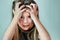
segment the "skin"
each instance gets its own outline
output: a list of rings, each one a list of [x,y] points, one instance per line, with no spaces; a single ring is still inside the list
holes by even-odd
[[[30,30],[28,29],[32,28],[33,24],[32,20],[30,16],[29,12],[25,11],[26,12],[23,12],[21,17],[18,22],[18,25],[24,30]],[[27,10],[27,9],[26,8],[26,10]]]
[[[26,5],[26,7],[28,7],[29,9],[26,9],[26,8],[22,9],[24,7],[24,5],[19,8],[19,4],[22,4],[20,2],[16,3],[16,6],[15,6],[15,12],[13,8],[14,17],[6,32],[5,33],[3,38],[3,40],[11,40],[15,32],[15,29],[16,29],[17,23],[23,30],[28,30],[30,27],[33,27],[31,26],[33,23],[32,23],[32,19],[36,26],[36,28],[39,34],[39,38],[40,40],[51,40],[51,38],[50,38],[49,34],[45,28],[44,27],[39,20],[37,16],[37,13],[38,11],[36,10],[37,8],[36,4],[31,3],[30,5]],[[31,16],[31,18],[28,17]],[[26,25],[29,25],[29,26],[26,26]],[[23,25],[25,25],[24,27]],[[32,7],[34,7],[32,8]],[[21,9],[22,9],[22,10]],[[30,25],[29,24],[30,24]]]

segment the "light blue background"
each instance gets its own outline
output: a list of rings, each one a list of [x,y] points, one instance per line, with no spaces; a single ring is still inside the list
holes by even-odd
[[[35,0],[37,3],[39,7],[39,13],[40,19],[42,23],[48,31],[50,35],[52,40],[60,40],[60,17],[59,19],[60,15],[60,0]],[[11,9],[12,5],[12,0],[0,0],[0,40],[2,40],[3,35],[6,30],[8,26],[11,21],[11,18],[12,14],[11,16],[12,12],[11,10],[13,9]]]

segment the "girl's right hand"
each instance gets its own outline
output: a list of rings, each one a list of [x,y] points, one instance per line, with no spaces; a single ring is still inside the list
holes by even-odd
[[[19,9],[19,5],[21,5],[21,2],[19,2],[15,4],[15,11],[13,8],[13,13],[15,18],[16,17],[19,19],[21,17],[22,13],[23,12],[27,9],[23,7],[25,7],[25,5],[22,5]],[[23,8],[25,9],[22,9]]]

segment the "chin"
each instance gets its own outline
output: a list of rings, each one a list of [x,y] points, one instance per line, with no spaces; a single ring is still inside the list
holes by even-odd
[[[30,27],[24,27],[21,29],[27,31],[29,28]]]
[[[29,29],[22,29],[26,31]]]

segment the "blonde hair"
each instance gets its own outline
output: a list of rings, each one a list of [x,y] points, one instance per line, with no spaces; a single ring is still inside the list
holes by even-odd
[[[19,35],[19,31],[17,26],[15,32],[15,33],[13,37],[13,40],[19,40],[20,39]],[[39,37],[35,35],[37,35],[37,31],[35,27],[34,32],[34,38],[32,39],[37,40],[38,38]]]
[[[13,35],[13,40],[19,40],[20,39],[19,36],[19,32],[18,27],[17,25],[15,32],[14,37]],[[34,32],[34,40],[37,40],[37,36],[36,38],[37,33],[37,29],[35,27]],[[13,1],[12,9],[15,9],[15,1]],[[12,17],[14,17],[13,13],[12,12]],[[38,6],[37,8],[37,9],[39,13]],[[39,17],[38,15],[40,14],[37,15],[39,19]],[[36,5],[35,1],[34,2]]]

